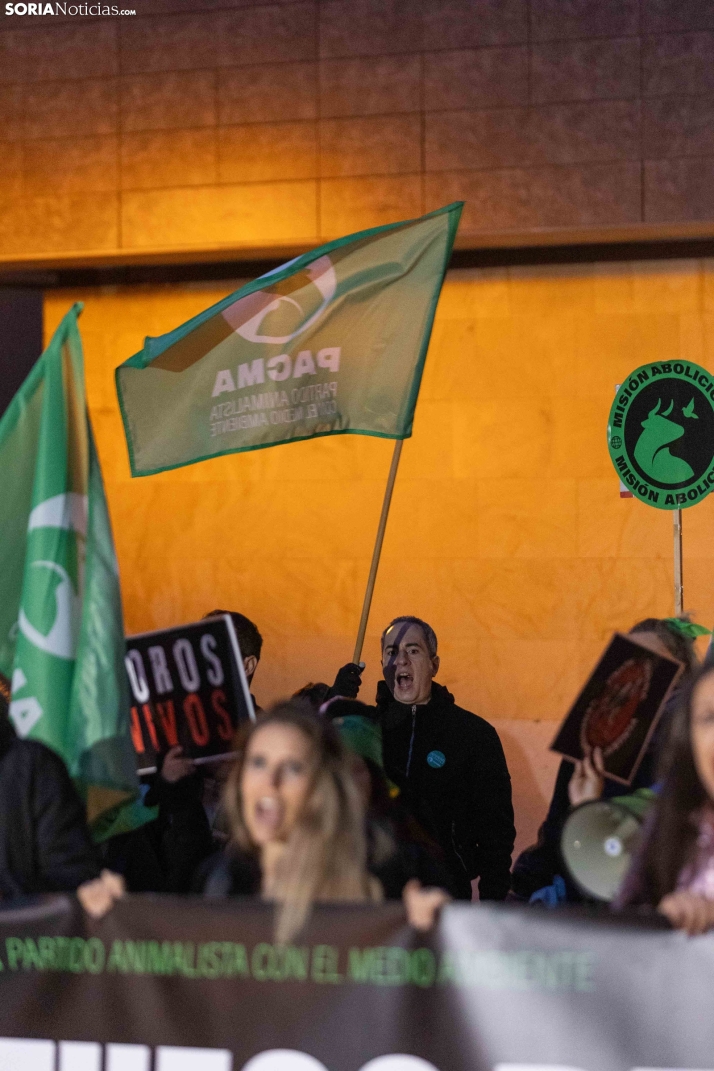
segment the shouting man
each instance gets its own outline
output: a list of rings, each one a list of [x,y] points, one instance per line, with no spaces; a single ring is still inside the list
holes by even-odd
[[[509,891],[511,855],[515,837],[510,778],[498,732],[485,720],[457,706],[450,691],[432,680],[438,671],[437,638],[432,628],[418,617],[404,616],[392,620],[382,635],[383,682],[378,687],[377,710],[382,729],[384,764],[387,776],[400,788],[402,801],[422,827],[440,845],[453,878],[451,892],[460,899],[472,899],[472,880],[479,878],[479,895],[481,900],[503,900]]]

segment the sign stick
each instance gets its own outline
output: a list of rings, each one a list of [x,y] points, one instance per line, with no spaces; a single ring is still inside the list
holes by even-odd
[[[403,440],[399,439],[395,443],[382,508],[362,610],[355,647],[353,659],[354,664],[360,662],[371,604],[387,521],[402,448]]]
[[[682,536],[682,509],[675,509],[673,513],[674,561],[674,585],[675,607],[675,616],[680,616],[683,612],[683,559]]]

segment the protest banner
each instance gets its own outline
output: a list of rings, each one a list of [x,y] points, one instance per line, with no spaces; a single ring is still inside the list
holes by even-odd
[[[130,700],[123,665],[124,636],[117,564],[100,468],[86,406],[81,341],[77,321],[82,305],[75,305],[65,316],[49,344],[0,420],[0,465],[3,475],[3,506],[0,521],[0,670],[13,681],[9,715],[19,736],[44,742],[61,756],[86,799],[92,819],[138,792],[127,715]]]
[[[126,436],[132,476],[144,476],[218,456],[323,436],[351,433],[396,439],[353,658],[359,661],[403,439],[411,435],[415,409],[435,313],[463,205],[458,202],[419,218],[375,228],[332,241],[254,280],[168,334],[146,339],[144,348],[116,369],[116,385]]]
[[[36,907],[0,910],[0,1070],[7,1071],[182,1071],[507,1071],[620,1071],[711,1067],[714,934],[690,940],[656,922],[626,923],[577,909],[555,913],[498,905],[450,904],[433,931],[423,935],[406,926],[402,904],[317,907],[305,932],[291,946],[273,943],[271,907],[258,901],[136,896],[120,901],[100,923],[91,921],[71,898],[53,898]]]
[[[574,761],[581,760],[597,746],[602,750],[605,773],[608,778],[626,785],[631,784],[665,704],[684,668],[682,664],[671,658],[665,657],[638,643],[636,637],[615,634],[561,725],[551,746],[552,750]]]
[[[622,483],[641,501],[654,508],[673,511],[675,615],[683,613],[682,509],[688,508],[703,500],[714,487],[714,379],[706,369],[691,362],[653,362],[638,367],[619,385],[610,412],[607,433],[609,455]]]
[[[182,745],[184,755],[198,764],[229,753],[238,724],[255,717],[240,650],[232,619],[226,614],[183,626],[127,637],[125,663],[133,702],[131,708],[131,734],[137,757],[138,772],[143,775],[155,772],[160,760],[172,746]]]

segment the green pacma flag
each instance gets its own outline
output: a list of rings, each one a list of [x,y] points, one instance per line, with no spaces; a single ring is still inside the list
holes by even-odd
[[[0,519],[0,669],[12,682],[10,713],[17,735],[43,741],[62,756],[70,772],[87,796],[91,816],[137,791],[134,754],[129,731],[129,701],[124,663],[124,640],[118,573],[101,474],[86,407],[81,342],[76,320],[82,306],[76,304],[63,319],[53,338],[0,420],[0,469],[3,489]]]
[[[437,302],[452,247],[463,203],[456,203],[421,218],[369,230],[328,243],[255,280],[170,333],[156,339],[146,338],[144,349],[115,370],[133,476],[147,475],[220,455],[324,435],[354,433],[401,439],[409,436]]]

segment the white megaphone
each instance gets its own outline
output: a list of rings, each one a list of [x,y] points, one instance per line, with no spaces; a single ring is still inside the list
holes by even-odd
[[[577,886],[588,898],[608,903],[614,898],[631,863],[639,838],[645,813],[652,801],[653,793],[586,802],[573,810],[565,822],[561,838],[561,854],[570,875]]]

